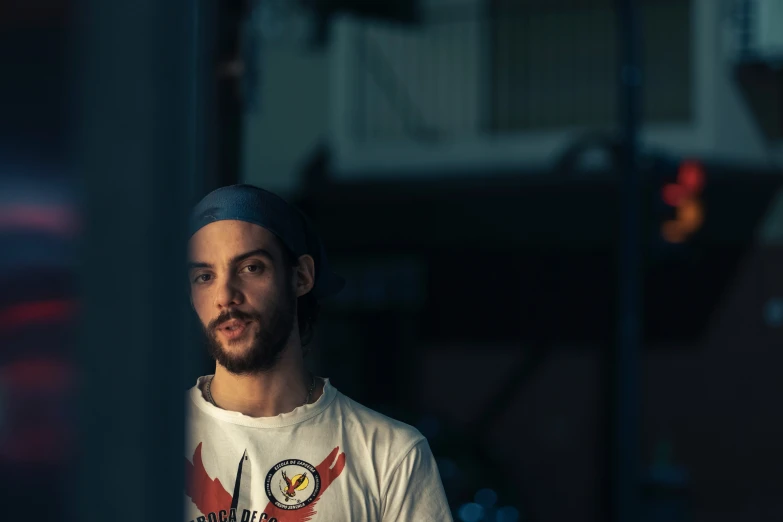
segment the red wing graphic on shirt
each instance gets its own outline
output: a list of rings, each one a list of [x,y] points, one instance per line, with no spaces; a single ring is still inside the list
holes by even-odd
[[[320,491],[318,491],[317,496],[304,507],[296,510],[287,510],[279,508],[271,501],[263,511],[268,515],[270,519],[275,518],[280,522],[309,522],[316,513],[315,506],[323,494],[335,479],[340,476],[345,466],[345,453],[339,453],[339,447],[335,447],[332,451],[315,469],[320,477]],[[297,487],[293,487],[288,491],[294,491]],[[286,483],[290,482],[286,479]]]
[[[202,513],[206,514],[230,508],[232,503],[232,497],[225,489],[219,479],[211,479],[204,466],[201,454],[202,450],[202,443],[199,443],[194,452],[192,465],[186,457],[185,462],[185,491],[188,496]]]
[[[270,500],[263,512],[269,520],[280,522],[309,522],[316,515],[315,506],[323,494],[344,469],[346,458],[345,453],[340,453],[339,447],[335,447],[319,465],[314,467],[302,461],[295,460],[283,461],[270,471],[269,478],[280,477],[280,492],[286,501],[296,502],[304,494],[311,490],[308,500],[296,505],[286,504],[279,508],[272,500],[275,496],[270,494],[271,489],[266,490]],[[206,518],[212,513],[218,514],[222,511],[242,513],[244,506],[237,505],[242,477],[242,460],[238,469],[233,497],[225,488],[219,479],[210,477],[205,468],[202,458],[202,443],[199,443],[194,452],[192,465],[185,457],[186,478],[185,493]],[[311,472],[297,472],[291,477],[286,470],[301,470],[302,465]],[[243,460],[248,458],[246,451]],[[271,481],[266,485],[271,488]]]

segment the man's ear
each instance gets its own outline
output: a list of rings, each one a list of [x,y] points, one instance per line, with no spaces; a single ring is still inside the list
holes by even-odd
[[[301,255],[298,260],[298,265],[296,271],[296,293],[297,297],[304,295],[311,291],[315,282],[315,276],[314,259],[309,255]]]

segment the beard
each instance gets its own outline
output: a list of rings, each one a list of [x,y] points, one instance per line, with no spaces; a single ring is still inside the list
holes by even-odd
[[[293,292],[286,292],[279,303],[272,307],[267,316],[256,312],[246,312],[235,310],[224,312],[204,327],[209,353],[214,360],[232,374],[241,375],[262,373],[271,370],[278,362],[293,331],[296,311],[296,298]],[[217,335],[217,329],[226,321],[232,319],[254,322],[256,326],[256,331],[247,349],[240,353],[232,353],[223,346]],[[241,338],[233,342],[237,344],[249,342],[245,339]]]

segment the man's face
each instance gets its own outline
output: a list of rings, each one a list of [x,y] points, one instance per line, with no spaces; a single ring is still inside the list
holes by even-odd
[[[212,223],[199,230],[191,239],[189,245],[189,276],[192,302],[204,328],[210,353],[218,363],[234,374],[258,373],[271,369],[276,364],[292,333],[296,318],[296,294],[292,287],[292,270],[284,265],[281,245],[273,234],[260,226],[240,221],[224,220]]]

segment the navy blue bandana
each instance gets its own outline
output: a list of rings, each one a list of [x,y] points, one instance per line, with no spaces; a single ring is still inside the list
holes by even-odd
[[[223,220],[237,220],[256,224],[272,232],[297,257],[307,254],[313,257],[315,268],[315,283],[312,291],[314,296],[320,299],[336,294],[345,286],[345,280],[330,270],[324,246],[307,217],[300,211],[275,194],[255,186],[243,184],[224,187],[214,190],[202,199],[194,208],[190,218],[189,231],[190,237],[207,224]]]

